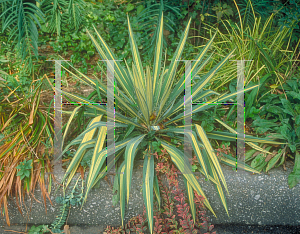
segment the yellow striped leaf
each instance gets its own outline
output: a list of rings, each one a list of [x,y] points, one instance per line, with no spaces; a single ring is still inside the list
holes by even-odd
[[[208,157],[205,151],[207,151],[208,150],[203,150],[203,154],[205,158],[208,163],[208,167],[215,180],[216,182],[217,180],[217,184],[215,184],[215,186],[218,192],[218,194],[220,198],[228,216],[229,218],[229,215],[226,201],[224,193],[219,180],[218,175],[216,172],[214,165],[211,159],[211,157]],[[228,190],[227,191],[228,193]]]
[[[184,178],[184,180],[185,184],[188,197],[189,203],[191,210],[192,215],[194,223],[196,223],[196,209],[194,201],[194,194],[193,189],[189,182]]]
[[[126,191],[125,170],[125,166],[126,168],[124,161],[120,168],[119,173],[120,171],[120,179],[119,183],[120,187],[120,208],[121,212],[122,226],[124,225],[125,208],[125,199]]]
[[[156,174],[154,170],[154,183],[153,185],[155,194],[158,202],[159,208],[160,210],[161,202],[160,193],[158,179]]]
[[[153,233],[153,191],[154,163],[154,156],[152,155],[147,154],[145,157],[144,161],[143,170],[143,192],[144,202],[146,209],[148,220],[149,229],[151,234]]]
[[[183,159],[183,153],[174,147],[170,145],[163,141],[161,141],[162,146],[165,148],[170,155],[172,160],[180,171],[182,172],[184,171],[183,175],[187,180],[193,188],[197,193],[205,198],[204,202],[203,202],[206,207],[213,213],[215,217],[217,217],[212,208],[205,195],[200,186],[193,173],[187,168],[185,168],[184,163],[185,163]]]
[[[229,194],[225,179],[225,178],[222,171],[221,167],[209,141],[206,135],[204,130],[200,125],[196,124],[195,125],[196,131],[197,133],[204,145],[206,150],[208,153],[212,161],[219,176],[228,194]]]
[[[126,181],[127,199],[127,205],[129,201],[129,196],[131,184],[132,172],[134,159],[136,151],[136,149],[139,144],[143,139],[146,135],[147,134],[143,134],[143,135],[136,137],[131,140],[126,147],[125,156],[125,164],[126,168],[125,171]]]

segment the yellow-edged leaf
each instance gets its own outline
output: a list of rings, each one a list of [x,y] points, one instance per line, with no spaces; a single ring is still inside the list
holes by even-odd
[[[136,149],[139,144],[143,139],[146,135],[147,134],[143,134],[143,135],[136,137],[131,140],[126,147],[125,156],[125,164],[126,168],[125,171],[126,181],[127,199],[127,205],[129,201],[129,196],[131,184],[132,172],[134,159],[136,151]]]
[[[196,223],[196,209],[194,201],[194,194],[193,189],[189,182],[186,180],[185,179],[185,183],[187,191],[188,198],[190,206],[193,219],[194,223]]]
[[[154,163],[154,156],[152,155],[147,155],[144,160],[143,173],[143,192],[144,202],[148,219],[148,224],[150,231],[151,234],[153,233],[153,191]]]
[[[125,172],[125,164],[123,164],[120,168],[120,183],[119,181],[120,187],[120,208],[121,212],[122,226],[124,225],[125,208],[125,201],[126,189]]]
[[[204,145],[206,150],[208,153],[213,163],[220,178],[228,194],[229,194],[227,186],[224,175],[223,174],[221,167],[209,141],[205,133],[203,128],[200,125],[196,124],[195,125],[196,131]]]
[[[183,175],[187,180],[193,188],[197,193],[205,198],[204,202],[203,202],[206,207],[213,213],[215,217],[217,217],[212,208],[205,195],[200,186],[193,173],[189,171],[189,169],[184,167],[183,153],[175,148],[175,147],[169,145],[163,141],[161,141],[162,146],[165,148],[170,155],[172,160],[180,171],[182,172],[186,169],[186,173],[183,173]]]

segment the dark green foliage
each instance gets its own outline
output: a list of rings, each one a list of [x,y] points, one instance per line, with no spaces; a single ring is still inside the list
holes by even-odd
[[[80,27],[82,20],[85,3],[83,0],[71,0],[67,1],[63,0],[44,0],[41,5],[41,7],[44,11],[46,15],[46,24],[43,29],[51,33],[55,31],[58,37],[61,35],[62,30],[67,31],[72,31],[76,30],[77,31]]]
[[[20,54],[22,59],[21,63],[24,63],[24,69],[27,71],[32,72],[34,59],[31,52],[33,52],[37,60],[38,57],[38,31],[36,25],[37,23],[41,27],[40,23],[38,18],[44,22],[44,15],[42,11],[35,5],[29,1],[19,0],[2,0],[0,1],[2,8],[2,13],[0,16],[2,19],[2,33],[6,30],[9,32],[9,36],[7,42],[11,43],[11,39],[13,39],[12,44],[15,45],[16,51]]]
[[[180,7],[183,7],[179,5],[174,6],[174,1],[160,0],[160,3],[155,2],[151,1],[147,1],[142,5],[139,6],[139,9],[145,8],[141,11],[139,10],[137,15],[137,19],[139,23],[139,28],[144,30],[141,35],[142,49],[144,51],[144,55],[147,59],[151,61],[152,57],[149,57],[149,55],[153,55],[153,51],[155,46],[155,39],[158,32],[158,26],[157,28],[159,16],[163,11],[164,17],[164,28],[169,31],[174,33],[176,28],[178,25],[178,18],[181,16],[180,11]],[[163,38],[164,44],[165,48],[167,44],[166,36],[164,36]]]
[[[255,17],[260,17],[264,20],[263,21],[267,19],[273,12],[274,5],[273,7],[274,0],[243,0],[241,1],[236,1],[239,8],[242,19],[246,25],[250,24],[253,25],[254,23]],[[237,19],[239,18],[238,11],[235,10],[236,13],[235,16]]]
[[[286,27],[290,29],[290,31],[293,31],[293,35],[291,41],[293,43],[297,43],[300,35],[300,27],[299,29],[300,23],[300,1],[298,0],[289,0],[283,5],[284,4],[278,6],[278,17],[277,15],[278,20],[278,24],[282,29],[282,27]]]
[[[255,117],[255,119],[252,125],[256,130],[257,133],[263,133],[267,131],[274,131],[282,136],[287,142],[290,149],[292,153],[295,153],[296,148],[300,146],[300,127],[299,122],[300,108],[300,104],[299,91],[298,93],[289,89],[288,85],[283,85],[286,90],[286,94],[288,99],[286,99],[284,94],[279,95],[271,94],[262,99],[260,103],[265,103],[264,104],[260,112],[260,116]],[[292,80],[286,83],[292,85]],[[298,89],[299,85],[294,87],[294,89]]]
[[[279,153],[270,160],[267,169],[271,168],[278,162],[278,166],[284,163],[286,153],[290,158],[294,159],[293,155],[295,155],[295,162],[294,171],[289,176],[288,183],[291,189],[300,181],[300,167],[297,160],[298,160],[300,147],[300,88],[299,77],[298,79],[294,77],[283,84],[283,88],[278,88],[278,92],[281,94],[269,94],[262,97],[259,101],[261,106],[259,114],[251,117],[253,119],[252,126],[256,132],[256,133],[261,134],[268,132],[275,133],[276,136],[286,141],[287,145],[282,147],[278,152]],[[268,160],[264,160],[263,154],[258,154],[252,162],[251,165],[261,169],[267,165]]]

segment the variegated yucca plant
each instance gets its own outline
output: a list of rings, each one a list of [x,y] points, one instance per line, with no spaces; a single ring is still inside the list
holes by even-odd
[[[182,122],[184,118],[184,100],[182,96],[184,89],[184,74],[176,84],[175,78],[178,61],[181,57],[188,34],[191,20],[189,20],[187,27],[182,35],[176,51],[168,67],[162,66],[162,57],[163,19],[162,12],[159,18],[153,68],[148,67],[144,70],[130,23],[128,18],[129,37],[133,58],[132,69],[126,64],[124,68],[119,61],[115,61],[115,78],[117,82],[115,99],[118,104],[118,110],[115,114],[116,127],[125,129],[127,134],[120,139],[115,134],[115,161],[125,158],[119,167],[118,179],[120,199],[121,217],[123,223],[125,211],[125,202],[128,206],[134,161],[139,147],[145,142],[149,143],[160,141],[162,146],[169,154],[173,162],[182,173],[186,182],[186,187],[190,204],[194,203],[193,192],[194,190],[205,198],[204,205],[215,215],[212,208],[193,173],[184,167],[184,153],[172,143],[165,140],[168,133],[172,134],[183,143],[184,129]],[[93,150],[93,154],[87,179],[85,201],[90,190],[113,166],[113,162],[106,165],[107,150],[104,145],[107,132],[106,122],[107,118],[107,111],[105,106],[97,105],[85,105],[87,114],[99,113],[89,124],[86,130],[75,139],[66,147],[61,155],[72,145],[79,144],[77,151],[70,163],[63,179],[68,184],[76,172],[82,159],[89,148]],[[192,133],[187,135],[201,166],[200,170],[206,178],[214,183],[222,201],[224,208],[229,216],[221,183],[229,194],[224,176],[219,162],[204,130],[200,125],[194,124],[192,128]],[[154,169],[155,161],[151,151],[144,157],[143,176],[143,195],[146,208],[149,228],[152,234],[153,226],[153,198],[157,199],[160,205],[160,196],[158,182]],[[224,102],[234,97],[238,94],[219,94],[210,90],[204,90],[205,86],[215,74],[232,55],[233,50],[197,83],[193,85],[192,98],[193,102],[205,101],[209,96],[216,95],[210,102]],[[101,44],[88,32],[102,59],[103,60],[116,60],[114,54],[94,27]],[[95,94],[107,94],[107,87],[103,82],[93,80],[78,71],[80,77],[64,67],[70,73],[95,89]],[[195,59],[196,60],[191,69],[192,74],[197,74],[209,60],[211,56],[204,58],[214,38],[214,35]],[[236,141],[235,131],[223,123],[231,132],[214,132],[210,134],[211,138]],[[68,97],[80,102],[90,103],[90,98],[85,98],[63,91]],[[269,140],[246,136],[246,141],[253,142],[277,143]],[[212,105],[199,105],[192,110],[193,114],[212,107]],[[80,107],[76,107],[72,113],[64,133],[65,138],[71,122]],[[234,157],[223,158],[224,163],[235,166],[236,162]],[[246,170],[256,173],[260,173],[247,165]],[[153,132],[150,126],[160,126],[159,130]],[[150,144],[144,147],[144,151],[151,149]],[[258,85],[244,89],[244,91],[249,91]],[[195,210],[191,210],[192,215],[195,221]],[[264,150],[252,143],[258,150]]]

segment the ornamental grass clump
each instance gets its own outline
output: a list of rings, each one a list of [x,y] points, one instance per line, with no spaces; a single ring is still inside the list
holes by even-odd
[[[184,99],[181,95],[184,91],[184,75],[175,83],[176,70],[187,38],[191,21],[190,19],[183,33],[173,57],[168,67],[162,64],[163,12],[159,18],[153,67],[143,68],[131,26],[128,18],[129,39],[133,58],[132,66],[123,67],[119,61],[114,61],[116,82],[114,99],[118,105],[115,114],[115,160],[108,161],[106,166],[107,155],[111,158],[112,152],[108,152],[104,145],[107,131],[107,120],[114,121],[108,114],[107,110],[104,106],[93,104],[89,99],[63,91],[64,94],[75,101],[90,104],[85,106],[87,115],[94,116],[86,129],[63,150],[61,157],[71,145],[79,144],[78,149],[68,167],[63,182],[68,178],[67,184],[71,181],[88,149],[93,149],[93,155],[91,159],[89,172],[86,183],[86,191],[84,200],[86,200],[89,192],[101,178],[103,178],[116,164],[118,180],[121,217],[123,223],[125,212],[125,203],[128,205],[131,186],[133,165],[135,160],[140,159],[138,152],[145,152],[143,170],[143,184],[142,188],[149,230],[152,234],[154,225],[153,200],[160,200],[158,180],[155,171],[156,160],[153,154],[153,148],[157,148],[159,144],[168,152],[174,165],[183,175],[186,180],[186,185],[189,192],[189,204],[194,204],[193,191],[204,197],[204,205],[215,215],[214,211],[191,170],[185,167],[185,157],[179,146],[171,142],[173,138],[183,145],[183,134],[187,136],[201,167],[202,174],[214,183],[219,194],[226,212],[229,216],[222,184],[229,194],[224,176],[219,162],[203,128],[197,124],[192,124],[192,132],[188,134],[184,132],[184,126],[181,122],[184,118]],[[231,56],[234,51],[232,51],[216,65],[197,83],[193,85],[192,102],[206,102],[209,96],[211,102],[224,102],[235,97],[238,93],[225,94],[221,95],[213,91],[204,89],[207,83]],[[64,67],[72,75],[90,86],[95,90],[89,97],[98,96],[100,101],[101,95],[107,96],[107,86],[98,79],[94,80],[89,78],[74,68],[80,74],[79,76]],[[94,27],[98,38],[102,45],[88,32],[100,55],[102,60],[117,60],[114,54]],[[214,38],[215,34],[208,43],[196,57],[191,70],[191,74],[197,74],[209,60],[211,56],[205,56]],[[236,134],[225,132],[212,132],[211,136],[230,141],[236,141]],[[214,105],[198,105],[191,110],[193,114],[210,108]],[[64,134],[64,140],[71,122],[81,106],[74,110],[67,124]],[[226,158],[226,162],[236,166],[236,158]],[[261,141],[261,139],[246,136],[246,141]],[[246,87],[242,92],[246,92],[258,86]],[[246,166],[246,170],[258,173],[253,168]],[[267,139],[262,139],[268,143],[275,143]],[[194,220],[196,212],[191,212]],[[156,131],[152,130],[152,126],[156,126]]]
[[[47,180],[45,174],[51,171],[50,153],[48,149],[53,145],[53,119],[49,112],[45,110],[40,101],[40,97],[42,85],[42,81],[39,80],[31,83],[31,93],[20,97],[16,93],[19,87],[14,90],[4,99],[0,103],[0,136],[3,135],[0,139],[0,208],[5,216],[7,224],[10,225],[8,206],[8,198],[14,196],[19,212],[23,215],[22,205],[24,200],[25,192],[36,200],[34,193],[37,183],[39,183],[46,213],[47,213],[46,202],[46,198],[52,204],[49,194],[51,190],[52,179],[53,175],[49,175]],[[15,95],[14,101],[10,101],[9,98],[11,95]]]

